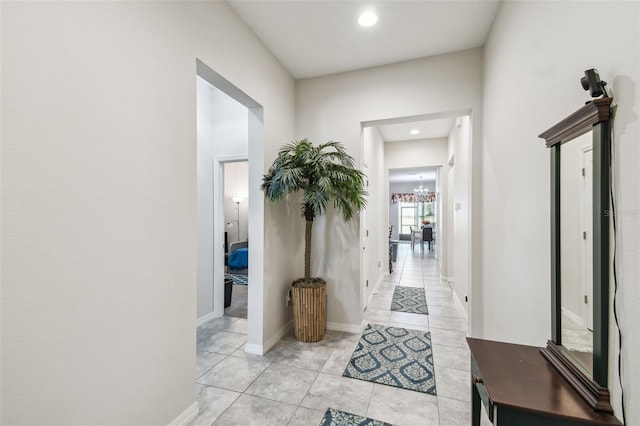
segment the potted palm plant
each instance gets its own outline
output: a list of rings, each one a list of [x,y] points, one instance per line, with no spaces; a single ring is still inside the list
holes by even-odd
[[[292,284],[292,300],[294,324],[294,332],[296,339],[306,342],[320,341],[324,338],[326,319],[326,282],[321,278],[311,276],[311,251],[312,229],[314,219],[323,214],[331,204],[342,214],[345,221],[350,220],[356,212],[366,205],[364,182],[365,176],[361,171],[354,168],[355,162],[340,142],[331,141],[316,146],[306,139],[283,145],[263,180],[261,187],[267,199],[273,202],[281,201],[287,194],[302,192],[302,204],[301,213],[306,222],[305,231],[304,277],[296,280]]]

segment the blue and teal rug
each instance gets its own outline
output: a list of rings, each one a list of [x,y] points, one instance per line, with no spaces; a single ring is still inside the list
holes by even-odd
[[[396,286],[394,291],[391,308],[391,311],[396,311],[408,313],[423,314],[428,314],[427,303],[426,304],[425,292],[423,288]]]
[[[248,285],[248,277],[247,275],[237,274],[225,274],[225,279],[231,279],[233,280],[233,284],[238,285]]]
[[[343,376],[416,391],[436,395],[436,388],[430,332],[393,327],[388,327],[376,324],[368,324],[344,372]]]
[[[360,416],[350,413],[338,410],[332,408],[328,408],[319,426],[392,426],[392,424]]]

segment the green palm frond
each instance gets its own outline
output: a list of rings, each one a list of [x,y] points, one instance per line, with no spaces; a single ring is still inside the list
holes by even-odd
[[[287,194],[302,191],[304,204],[313,211],[313,217],[323,214],[329,204],[333,204],[342,214],[345,220],[349,220],[355,211],[359,210],[366,205],[366,193],[363,188],[365,176],[361,171],[354,169],[355,161],[346,151],[341,142],[331,141],[315,146],[308,139],[304,139],[299,141],[286,144],[280,149],[277,156],[267,174],[263,176],[263,182],[261,188],[269,200],[276,202],[280,200]]]
[[[263,177],[261,188],[266,198],[273,202],[279,202],[286,194],[303,192],[303,200],[301,212],[306,221],[305,242],[305,278],[309,278],[310,270],[311,228],[314,218],[324,213],[329,206],[333,205],[342,215],[345,220],[350,220],[355,213],[366,206],[366,192],[364,188],[365,175],[359,170],[355,169],[355,160],[347,153],[341,142],[331,141],[315,146],[307,139],[287,143],[279,150],[276,158],[267,173]]]

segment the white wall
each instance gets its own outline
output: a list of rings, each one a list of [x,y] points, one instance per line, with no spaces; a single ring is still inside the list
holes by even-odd
[[[214,296],[213,292],[214,274],[214,201],[214,182],[213,161],[214,157],[248,157],[248,109],[243,105],[216,88],[202,78],[198,76],[196,80],[197,100],[197,164],[198,246],[198,267],[197,317],[201,318],[214,311]]]
[[[446,172],[448,185],[446,193],[447,197],[443,204],[443,215],[447,220],[444,226],[446,236],[443,241],[445,242],[445,258],[441,265],[441,274],[444,279],[450,282],[455,280],[454,269],[455,258],[454,245],[454,230],[453,226],[454,204],[455,172],[455,164],[451,160],[454,160],[455,156],[449,156],[450,160],[448,164],[443,168]],[[453,153],[453,147],[450,143],[451,149]]]
[[[294,81],[224,2],[2,2],[2,116],[2,297],[1,306],[2,372],[1,424],[167,424],[189,408],[197,410],[194,385],[197,253],[196,57],[201,59],[264,106],[265,158],[272,158],[281,142],[291,141],[294,131]],[[262,325],[266,338],[284,325],[288,315],[283,303],[291,254],[283,250],[292,232],[266,208],[263,226],[268,230],[269,262],[265,267],[265,311],[270,313]],[[265,162],[261,157],[256,176],[264,172]]]
[[[453,186],[451,205],[451,213],[453,237],[452,241],[453,249],[453,274],[452,287],[467,315],[467,320],[471,317],[469,310],[474,307],[465,301],[465,297],[470,295],[470,280],[471,274],[469,262],[471,253],[468,236],[470,229],[470,218],[471,185],[469,172],[471,163],[470,119],[467,115],[459,118],[460,126],[454,125],[449,136],[449,144],[451,148],[451,153],[455,159],[455,175]],[[469,323],[469,330],[473,329],[474,323]]]
[[[581,106],[590,98],[578,83],[585,69],[596,67],[613,93],[617,108],[614,124],[616,198],[618,235],[617,244],[617,264],[621,329],[624,340],[622,370],[628,421],[632,424],[640,418],[640,375],[635,360],[640,359],[640,339],[636,338],[640,321],[640,289],[638,285],[640,242],[640,201],[638,160],[640,156],[638,120],[639,103],[640,2],[503,2],[494,23],[485,49],[483,181],[483,274],[482,327],[476,335],[487,338],[542,346],[550,336],[550,291],[549,218],[539,212],[549,210],[549,185],[540,185],[549,179],[549,151],[537,135]],[[616,415],[620,418],[620,390],[617,384],[616,327],[611,319],[610,340],[610,387]]]
[[[440,166],[446,163],[447,145],[447,138],[435,138],[433,139],[423,139],[408,141],[384,143],[385,165],[386,169],[396,169],[416,167],[435,166]],[[432,192],[434,188],[430,188]]]
[[[422,183],[423,187],[429,191],[427,192],[435,192],[434,189],[436,184],[436,180],[425,180],[419,181],[414,182],[395,182],[389,183],[389,193],[414,193],[414,190],[419,187],[420,183]],[[388,200],[390,202],[390,196]]]
[[[482,49],[475,49],[461,52],[363,70],[304,80],[296,81],[296,133],[298,138],[307,137],[317,142],[334,139],[344,142],[349,152],[355,156],[360,156],[360,135],[362,122],[384,119],[436,113],[444,111],[472,110],[477,114],[476,119],[480,119],[482,72]],[[328,321],[356,326],[361,323],[361,313],[349,308],[358,305],[359,262],[358,243],[358,223],[344,224],[332,211],[314,224],[314,252],[327,252],[327,256],[313,258],[314,273],[325,277],[328,282]],[[378,214],[386,215],[386,201],[378,210]],[[473,129],[480,130],[480,124]]]
[[[364,288],[365,292],[365,300],[368,301],[375,288],[383,276],[388,274],[388,224],[385,219],[387,215],[380,215],[376,207],[382,204],[387,194],[385,183],[387,178],[384,169],[384,142],[378,129],[374,127],[364,127],[362,131],[363,139],[363,159],[367,166],[368,189],[366,223],[362,232],[369,231],[369,235],[367,239],[368,273],[369,286]]]

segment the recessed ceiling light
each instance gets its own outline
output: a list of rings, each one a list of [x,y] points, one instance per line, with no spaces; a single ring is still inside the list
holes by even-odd
[[[376,14],[371,11],[366,11],[358,18],[358,22],[361,26],[365,27],[369,27],[375,25],[378,20],[378,18]]]
[[[413,129],[408,132],[412,135],[416,135],[420,133],[421,132],[417,129]]]

